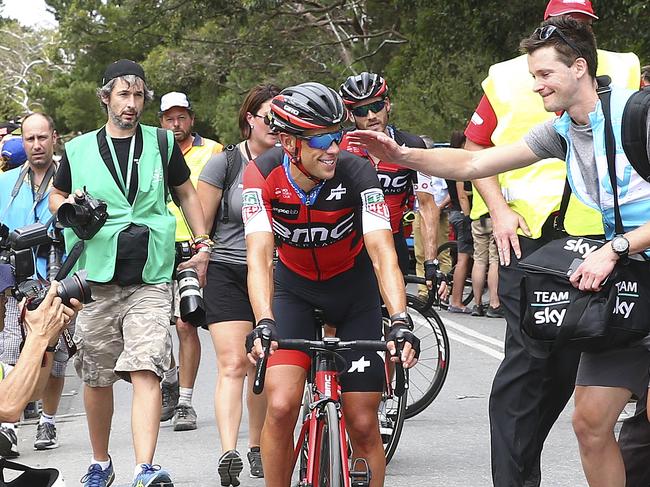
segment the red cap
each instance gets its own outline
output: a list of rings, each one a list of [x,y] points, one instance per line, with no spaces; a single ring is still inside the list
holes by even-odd
[[[587,15],[595,19],[599,19],[595,14],[590,0],[550,0],[547,6],[544,16],[544,20],[546,20],[550,17],[563,15],[573,13],[579,13]]]

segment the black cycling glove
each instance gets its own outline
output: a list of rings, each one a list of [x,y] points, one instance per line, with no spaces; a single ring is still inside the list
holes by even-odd
[[[438,275],[439,263],[438,259],[432,259],[430,260],[425,260],[423,265],[424,267],[424,275],[426,282],[430,281],[436,284]]]
[[[274,320],[269,318],[264,318],[259,321],[257,325],[246,337],[246,351],[251,352],[254,347],[254,343],[255,339],[259,338],[263,340],[268,340],[269,345],[271,341],[277,341],[278,337],[278,333],[276,324]]]
[[[399,348],[398,344],[401,343],[406,342],[410,343],[415,353],[416,360],[420,354],[420,341],[412,332],[413,325],[410,318],[407,314],[405,318],[391,319],[391,327],[385,339],[387,342],[394,341]]]

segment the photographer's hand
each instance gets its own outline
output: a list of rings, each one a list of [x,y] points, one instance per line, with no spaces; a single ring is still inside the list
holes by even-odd
[[[52,281],[51,286],[47,294],[39,306],[35,309],[25,313],[24,324],[29,334],[34,334],[46,338],[48,345],[53,346],[57,343],[59,336],[74,314],[74,311],[64,306],[61,299],[57,296],[58,282]],[[25,305],[24,301],[21,305]],[[68,313],[64,312],[68,309]]]
[[[197,273],[199,281],[199,286],[204,287],[206,283],[206,278],[207,268],[209,263],[210,257],[210,252],[197,252],[192,258],[185,262],[180,263],[177,269],[179,271],[190,267],[195,269]]]
[[[0,382],[0,421],[14,422],[18,420],[21,413],[28,401],[40,398],[49,378],[53,362],[53,353],[46,353],[46,347],[56,345],[60,334],[74,316],[82,307],[81,303],[75,299],[71,300],[71,307],[64,306],[57,295],[58,283],[53,281],[50,289],[44,299],[35,310],[26,310],[24,318],[24,324],[28,332],[24,345],[18,360],[13,370],[5,379]],[[26,304],[23,300],[21,307]]]

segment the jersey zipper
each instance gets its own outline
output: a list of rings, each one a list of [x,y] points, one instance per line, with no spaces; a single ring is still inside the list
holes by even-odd
[[[310,244],[313,244],[311,237],[311,221],[310,206],[309,201],[306,202],[307,216],[307,221],[308,239]],[[312,255],[317,274],[317,281],[321,281],[321,272],[316,256],[316,249],[310,245],[310,248]]]

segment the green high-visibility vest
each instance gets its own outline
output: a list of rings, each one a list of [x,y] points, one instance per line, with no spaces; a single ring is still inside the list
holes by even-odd
[[[108,282],[114,277],[118,235],[131,224],[149,227],[148,257],[142,275],[143,282],[150,284],[169,282],[172,274],[175,254],[175,235],[176,221],[166,205],[164,174],[155,127],[141,125],[143,144],[142,153],[133,170],[138,170],[138,187],[134,203],[130,204],[101,157],[97,140],[97,131],[87,133],[74,139],[66,144],[66,154],[70,164],[72,190],[85,188],[90,195],[106,202],[109,216],[105,224],[93,238],[85,242],[85,249],[74,269],[87,269],[89,281]],[[70,252],[71,248],[79,239],[71,229],[65,229],[66,250]],[[172,133],[168,132],[169,159],[174,142]]]

